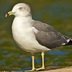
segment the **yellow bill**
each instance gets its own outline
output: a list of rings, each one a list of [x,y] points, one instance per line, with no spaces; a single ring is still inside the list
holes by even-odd
[[[6,15],[5,13],[5,17],[7,17],[11,15],[14,15],[15,13],[16,12],[9,11]]]

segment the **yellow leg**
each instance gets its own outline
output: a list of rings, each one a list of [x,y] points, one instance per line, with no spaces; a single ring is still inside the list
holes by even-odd
[[[42,68],[45,69],[44,62],[44,52],[42,52],[41,56],[42,54]]]
[[[28,70],[30,71],[34,71],[35,69],[34,60],[34,56],[32,56],[32,70]]]
[[[45,69],[44,62],[44,52],[41,53],[42,59],[42,67],[35,70],[40,70]]]

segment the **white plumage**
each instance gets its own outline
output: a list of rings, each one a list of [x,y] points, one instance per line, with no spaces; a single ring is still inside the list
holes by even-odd
[[[16,4],[13,8],[11,12],[8,12],[8,15],[15,15],[15,17],[12,24],[12,31],[13,37],[15,41],[18,45],[19,47],[28,52],[31,52],[32,56],[32,71],[33,71],[35,70],[34,62],[34,58],[33,53],[38,52],[42,52],[42,67],[38,69],[35,69],[37,70],[43,69],[45,68],[44,65],[44,53],[45,51],[49,51],[53,48],[54,48],[65,45],[72,45],[72,39],[61,34],[52,27],[49,25],[45,23],[41,23],[43,22],[33,20],[32,17],[30,7],[28,4],[22,3],[18,3],[20,4]],[[7,14],[6,15],[7,17]]]
[[[33,20],[32,20],[31,16],[27,17],[18,17],[20,16],[16,17],[15,18],[12,25],[12,31],[13,37],[16,42],[22,49],[32,53],[35,52],[39,52],[51,50],[47,48],[46,47],[41,45],[38,43],[34,34],[34,32],[38,32],[35,30],[38,30],[34,28],[31,23],[32,23]]]

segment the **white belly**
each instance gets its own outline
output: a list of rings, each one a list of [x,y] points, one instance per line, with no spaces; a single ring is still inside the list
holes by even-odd
[[[20,25],[20,26],[17,25],[16,27],[15,24],[12,26],[12,31],[14,40],[15,40],[19,47],[28,52],[34,53],[35,52],[39,52],[51,50],[46,47],[39,44],[36,39],[33,31],[32,27],[28,27],[24,26],[26,27]]]

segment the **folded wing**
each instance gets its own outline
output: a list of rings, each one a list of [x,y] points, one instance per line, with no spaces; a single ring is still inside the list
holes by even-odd
[[[51,26],[45,23],[43,23],[39,21],[34,21],[33,23],[33,27],[36,27],[34,28],[38,30],[37,34],[36,32],[34,32],[37,40],[40,44],[47,47],[51,49],[54,48],[61,46],[66,45],[69,43],[70,39],[70,38],[67,37],[62,35],[62,34],[57,31]],[[69,40],[69,41],[68,42],[68,40]]]

